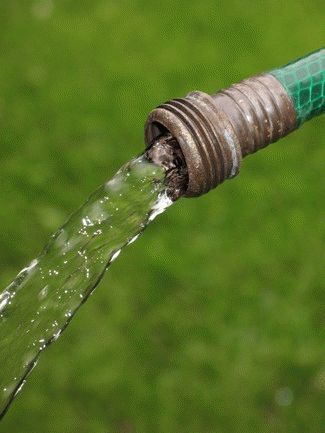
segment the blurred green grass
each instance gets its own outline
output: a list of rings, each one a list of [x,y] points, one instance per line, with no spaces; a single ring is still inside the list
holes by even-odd
[[[0,425],[0,432],[185,433],[324,432],[325,419],[324,278],[324,117],[313,120],[286,139],[245,161],[239,177],[197,200],[182,200],[157,220],[137,243],[128,248],[108,273],[96,293],[80,311],[60,340],[43,355],[24,389]],[[122,163],[143,149],[143,124],[149,111],[163,101],[195,89],[211,92],[255,73],[278,66],[324,45],[324,9],[322,1],[217,2],[212,0],[186,1],[25,0],[0,3],[0,220],[3,228],[0,234],[1,288],[36,255],[52,233],[97,185],[112,175]]]

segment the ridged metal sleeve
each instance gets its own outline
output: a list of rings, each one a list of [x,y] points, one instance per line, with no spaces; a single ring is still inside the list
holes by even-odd
[[[297,117],[297,121],[299,125],[308,120],[320,114],[325,112],[325,48],[319,50],[293,62],[281,68],[270,71],[271,74],[278,79],[287,91],[293,102]]]
[[[187,190],[185,195],[189,197],[202,195],[226,180],[235,176],[239,173],[241,159],[248,154],[253,153],[284,136],[294,129],[297,125],[295,111],[291,100],[278,80],[271,75],[264,74],[243,81],[217,93],[213,97],[201,92],[192,92],[185,98],[177,99],[167,102],[151,112],[147,121],[145,132],[145,140],[148,145],[160,136],[168,132],[177,140],[184,155],[187,167],[189,181]]]
[[[266,74],[262,74],[233,85],[226,90],[222,90],[212,96],[218,110],[226,115],[230,122],[233,130],[240,144],[242,157],[255,152],[280,139],[296,128],[296,117],[292,102],[284,88],[272,75]]]
[[[210,96],[202,92],[192,92],[184,98],[176,99],[167,102],[150,113],[145,128],[145,140],[149,148],[158,137],[168,133],[177,140],[184,156],[188,172],[188,183],[185,195],[189,197],[202,195],[226,180],[238,175],[242,158],[261,149],[285,136],[298,127],[305,121],[324,111],[324,49],[278,70],[252,77]]]

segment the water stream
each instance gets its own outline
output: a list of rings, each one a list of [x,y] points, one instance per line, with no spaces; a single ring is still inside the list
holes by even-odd
[[[135,241],[151,221],[173,203],[168,197],[164,184],[165,173],[162,168],[149,162],[143,155],[123,166],[115,176],[93,193],[85,204],[71,216],[67,222],[53,235],[41,254],[19,273],[13,281],[0,295],[0,419],[6,411],[10,403],[22,387],[28,374],[36,364],[40,353],[52,342],[58,338],[82,303],[86,300],[100,281],[109,265],[116,259],[123,247]]]

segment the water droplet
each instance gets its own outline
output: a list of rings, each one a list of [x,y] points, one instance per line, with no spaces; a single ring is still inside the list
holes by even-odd
[[[85,216],[87,217],[82,218],[82,222],[83,226],[87,227],[92,226],[94,226],[94,223],[90,220],[89,216]]]
[[[48,290],[49,286],[47,285],[40,291],[38,296],[39,300],[42,300],[46,298],[48,294]]]
[[[12,383],[3,388],[3,391],[6,396],[10,396],[14,390],[15,388],[16,383]]]
[[[26,380],[23,380],[22,382],[15,392],[15,396],[21,391],[26,382]]]
[[[139,238],[140,234],[138,234],[136,235],[128,241],[127,245],[129,245],[133,243]]]
[[[121,251],[121,249],[118,250],[112,254],[110,261],[111,264],[115,259],[116,261],[116,259],[119,255]]]
[[[56,341],[59,337],[60,336],[62,331],[61,330],[57,331],[57,332],[53,334],[53,340]]]
[[[0,312],[2,312],[5,308],[8,303],[8,302],[10,298],[10,293],[8,291],[4,291],[4,292],[0,294]]]

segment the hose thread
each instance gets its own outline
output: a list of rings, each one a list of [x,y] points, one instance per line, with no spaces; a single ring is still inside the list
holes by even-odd
[[[242,157],[255,152],[286,135],[297,127],[296,113],[291,99],[282,85],[275,77],[269,74],[262,74],[243,81],[217,93],[211,96],[205,93],[197,91],[189,94],[184,98],[169,101],[154,110],[150,114],[145,127],[145,138],[148,148],[159,136],[169,133],[176,139],[183,153],[186,162],[188,173],[188,185],[185,195],[189,197],[201,195],[220,184],[225,180],[236,176],[239,172]]]

